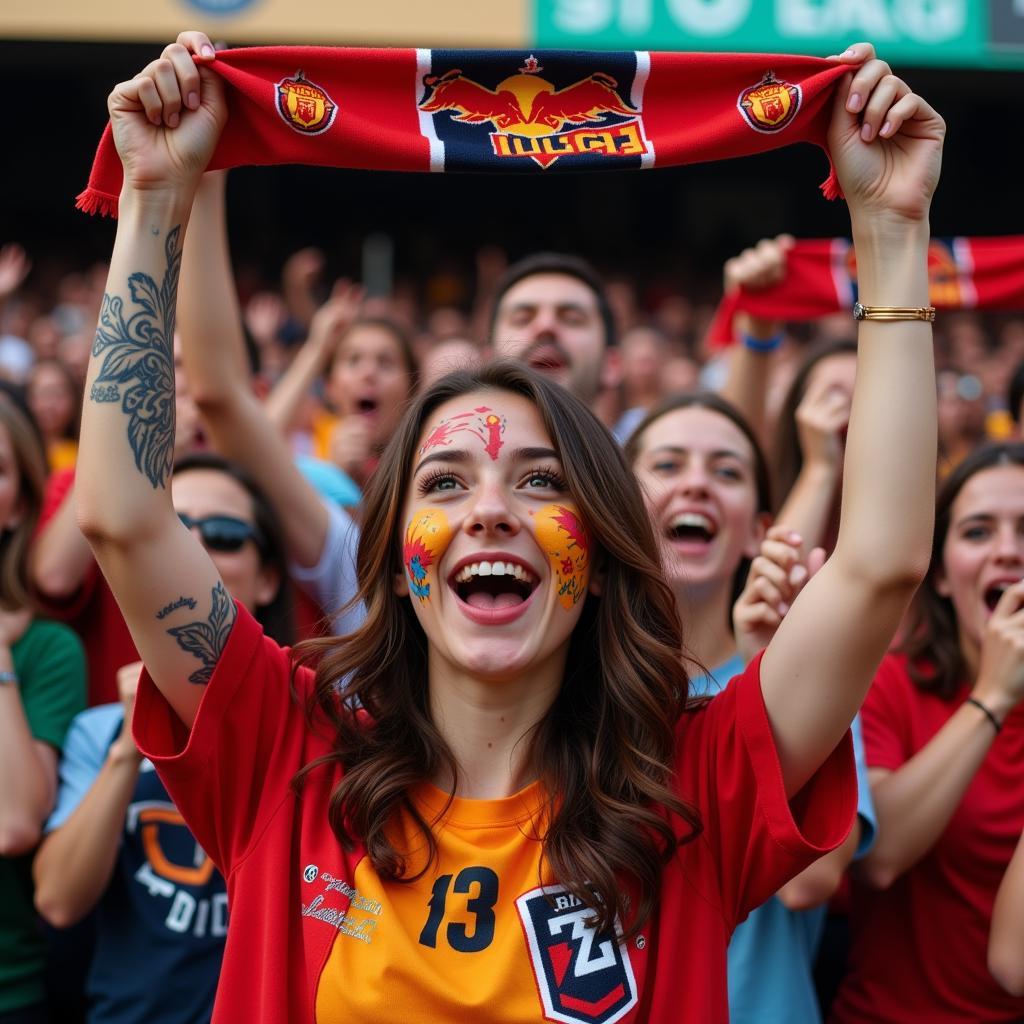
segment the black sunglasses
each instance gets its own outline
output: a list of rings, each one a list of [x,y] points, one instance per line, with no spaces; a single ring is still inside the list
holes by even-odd
[[[242,520],[227,515],[214,515],[196,519],[179,512],[180,521],[189,529],[198,526],[202,542],[208,550],[230,553],[239,551],[246,542],[251,539],[261,547],[260,534],[254,526]]]

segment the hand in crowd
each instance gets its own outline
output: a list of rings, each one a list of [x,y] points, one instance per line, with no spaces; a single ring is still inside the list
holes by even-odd
[[[124,713],[124,719],[120,733],[110,748],[109,756],[113,761],[131,760],[140,761],[141,757],[132,735],[132,720],[136,695],[144,665],[140,660],[123,665],[117,672],[117,684],[119,697]]]
[[[114,141],[123,165],[125,186],[141,192],[177,185],[194,187],[209,162],[227,116],[223,85],[218,76],[204,66],[193,61],[193,51],[203,60],[212,59],[216,52],[203,33],[190,32],[179,35],[177,42],[166,46],[160,58],[150,63],[134,78],[118,85],[109,96],[108,104]]]
[[[945,123],[935,110],[901,79],[892,74],[889,64],[876,58],[873,45],[859,42],[836,58],[852,65],[850,87],[839,86],[828,135],[829,151],[852,217],[855,234],[862,217],[885,217],[882,228],[926,221],[939,174]],[[860,141],[876,143],[865,146]]]
[[[373,453],[372,438],[372,427],[362,416],[354,415],[342,418],[332,430],[329,442],[329,450],[330,460],[352,478],[358,482],[365,478],[365,466]]]
[[[1024,698],[1024,580],[1008,587],[1001,596],[986,624],[982,636],[979,671],[972,695],[992,711],[1000,720]]]
[[[16,243],[9,243],[0,248],[0,302],[14,293],[27,277],[31,269],[32,265],[24,249]]]
[[[823,548],[813,548],[805,560],[801,555],[802,537],[783,525],[775,525],[769,529],[758,556],[752,562],[745,587],[733,608],[733,624],[740,656],[747,662],[768,645],[797,596],[809,580],[823,565],[826,555]]]
[[[311,322],[308,342],[320,350],[326,360],[332,356],[342,336],[358,315],[364,298],[364,289],[362,285],[354,283],[346,279],[340,279],[334,284],[330,297],[317,311]]]
[[[827,377],[823,376],[812,380],[796,411],[796,422],[802,456],[805,464],[815,464],[838,474],[842,469],[843,437],[849,423],[852,401],[851,393],[837,387]]]
[[[726,261],[723,267],[723,293],[729,295],[740,289],[757,290],[771,287],[785,279],[787,267],[787,254],[796,241],[791,234],[781,234],[773,238],[766,238]],[[780,325],[775,321],[743,314],[736,318],[741,331],[759,339],[768,339],[778,332]]]
[[[283,301],[279,295],[270,291],[264,291],[252,296],[246,306],[244,316],[245,324],[258,346],[262,349],[277,341],[278,334],[286,319],[286,308]]]
[[[313,317],[317,309],[316,289],[324,270],[325,258],[321,250],[314,247],[307,247],[297,251],[289,256],[282,269],[282,289],[287,310],[291,317],[305,328],[309,328]]]

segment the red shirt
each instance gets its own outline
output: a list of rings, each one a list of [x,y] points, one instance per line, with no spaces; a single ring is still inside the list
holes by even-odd
[[[134,642],[114,597],[94,561],[89,567],[79,589],[65,600],[51,600],[42,595],[38,596],[48,616],[66,623],[81,637],[86,652],[88,671],[88,705],[92,706],[120,701],[116,675],[120,667],[140,659]],[[66,500],[70,500],[75,472],[73,468],[55,471],[49,478],[40,520],[39,532],[46,526]]]
[[[684,715],[678,726],[678,790],[701,810],[705,833],[680,851],[664,872],[657,912],[637,938],[623,945],[575,924],[572,899],[539,888],[552,880],[522,869],[523,857],[535,864],[540,845],[528,823],[510,840],[509,823],[524,823],[540,802],[532,787],[503,801],[458,801],[438,826],[442,868],[431,868],[416,890],[379,879],[362,850],[341,851],[326,822],[327,798],[341,771],[335,762],[311,774],[299,799],[289,786],[295,771],[330,748],[327,729],[310,729],[289,693],[290,654],[263,637],[256,622],[241,609],[189,735],[145,673],[135,702],[135,739],[155,764],[194,834],[227,878],[231,919],[214,1021],[294,1022],[447,1020],[466,1019],[508,1022],[546,1019],[608,1024],[727,1022],[726,946],[734,925],[809,863],[844,840],[855,814],[857,786],[848,736],[793,801],[787,801],[755,664],[709,704]],[[310,691],[312,675],[301,669],[294,680],[300,698]],[[486,954],[492,940],[506,950],[499,962]],[[447,973],[453,960],[462,966],[455,984]],[[439,798],[423,786],[425,807]],[[345,988],[353,994],[351,1013],[346,1013]],[[363,965],[345,978],[345,965]]]
[[[1024,1019],[1024,1001],[1004,993],[987,969],[987,949],[994,898],[1024,826],[1024,708],[1010,714],[935,847],[883,892],[855,884],[851,918],[853,934],[848,971],[830,1018],[842,1024],[869,1021],[915,1024],[1016,1021]],[[970,694],[966,685],[949,702],[918,689],[907,674],[905,657],[891,655],[884,659],[861,712],[868,766],[896,770],[928,744]]]

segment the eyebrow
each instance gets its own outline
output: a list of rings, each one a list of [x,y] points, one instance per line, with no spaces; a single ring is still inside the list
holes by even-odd
[[[435,462],[456,463],[463,463],[471,460],[473,456],[467,449],[451,449],[438,452],[424,457],[412,472],[417,473],[427,465]],[[513,450],[511,454],[511,461],[530,461],[548,458],[558,458],[558,454],[554,449],[547,447],[521,447]]]
[[[737,451],[730,449],[715,449],[708,454],[713,458],[730,457],[746,463],[750,461],[749,457]],[[692,450],[682,446],[670,445],[662,445],[657,447],[650,449],[647,454],[651,455],[659,453],[667,453],[681,455],[687,454]]]

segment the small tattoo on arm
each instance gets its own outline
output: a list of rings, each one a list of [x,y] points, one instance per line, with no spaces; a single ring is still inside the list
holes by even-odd
[[[191,610],[195,609],[197,603],[195,599],[190,597],[181,596],[176,600],[169,603],[160,610],[156,615],[157,620],[161,620],[174,611],[181,608],[186,607]]]
[[[90,395],[91,400],[100,403],[117,402],[120,398],[120,392],[116,384],[103,385],[94,383],[91,389]]]
[[[208,620],[193,622],[180,627],[172,627],[166,632],[174,638],[182,649],[198,658],[203,665],[188,677],[189,681],[196,684],[208,683],[226,644],[236,617],[236,609],[222,582],[218,581],[211,591],[212,608]]]
[[[125,317],[123,296],[105,294],[91,355],[102,360],[89,396],[95,402],[122,402],[121,409],[128,417],[127,435],[137,467],[150,481],[154,488],[164,486],[172,467],[175,425],[172,344],[174,331],[176,296],[181,258],[179,246],[180,225],[168,232],[165,244],[166,270],[159,285],[150,275],[140,271],[130,275],[128,282],[131,300],[139,309]],[[126,386],[122,396],[117,384]]]

